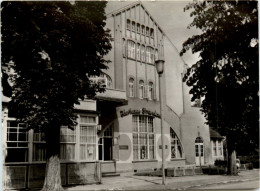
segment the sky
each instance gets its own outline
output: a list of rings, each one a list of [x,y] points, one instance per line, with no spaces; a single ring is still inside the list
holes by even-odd
[[[188,11],[184,12],[184,8],[190,1],[186,0],[182,1],[170,0],[172,1],[142,1],[144,6],[155,20],[161,28],[170,39],[174,45],[175,45],[179,52],[181,51],[183,42],[194,35],[197,35],[201,33],[200,30],[195,28],[187,29],[187,26],[191,23],[193,19]],[[118,9],[133,3],[136,1],[109,1],[106,9],[106,13],[110,13]],[[198,59],[199,54],[193,54],[189,51],[183,55],[184,61],[190,66],[195,63]]]

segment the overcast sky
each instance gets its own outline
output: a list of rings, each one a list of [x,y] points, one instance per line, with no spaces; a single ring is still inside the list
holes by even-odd
[[[189,12],[184,12],[184,8],[190,1],[176,1],[170,0],[172,1],[142,1],[143,4],[148,11],[159,25],[165,33],[170,39],[179,51],[182,49],[182,43],[190,37],[200,33],[200,31],[196,29],[192,28],[193,29],[187,29],[187,26],[194,20],[190,16]],[[135,1],[109,1],[106,10],[106,14],[133,3]],[[183,56],[184,61],[189,65],[194,64],[198,58],[198,54],[194,55],[190,51]]]

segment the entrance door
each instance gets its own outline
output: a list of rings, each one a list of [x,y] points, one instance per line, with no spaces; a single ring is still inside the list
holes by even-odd
[[[100,137],[99,142],[99,160],[106,161],[113,160],[113,126],[111,125],[110,127],[105,130],[102,137]]]
[[[103,138],[104,142],[104,161],[111,160],[112,160],[112,138]]]
[[[204,146],[203,141],[201,137],[197,137],[195,141],[195,158],[196,166],[199,166],[204,165]]]

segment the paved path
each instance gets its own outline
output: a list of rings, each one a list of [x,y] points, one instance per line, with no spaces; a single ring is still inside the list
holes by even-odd
[[[259,181],[259,170],[250,170],[246,171],[241,171],[238,176],[214,175],[198,175],[194,176],[172,177],[167,177],[167,185],[161,185],[162,179],[161,177],[138,176],[134,176],[130,173],[126,174],[125,173],[118,177],[108,177],[102,179],[102,184],[96,185],[82,185],[73,187],[65,188],[65,190],[72,191],[72,190],[76,191],[85,190],[164,190],[187,189],[197,189],[217,186],[225,184],[245,182],[254,181],[252,188],[255,188],[255,182]],[[233,189],[239,189],[239,183],[237,187],[234,185]]]

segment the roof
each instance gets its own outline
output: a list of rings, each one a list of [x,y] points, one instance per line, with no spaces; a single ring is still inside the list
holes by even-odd
[[[209,128],[210,132],[210,138],[221,139],[223,139],[223,135],[222,137],[215,129],[214,131],[212,127]]]

